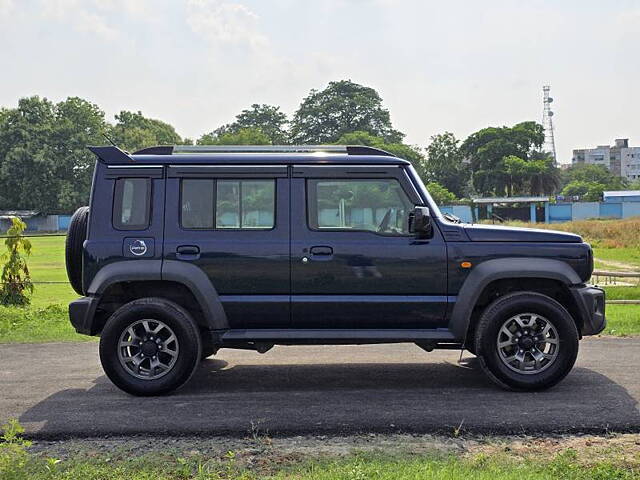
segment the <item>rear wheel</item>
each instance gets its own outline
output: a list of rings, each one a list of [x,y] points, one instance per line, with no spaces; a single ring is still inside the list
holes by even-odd
[[[574,320],[564,307],[552,298],[533,292],[520,292],[504,296],[490,304],[480,318],[475,337],[475,350],[485,371],[492,380],[504,387],[517,390],[539,390],[548,388],[558,383],[570,372],[576,360],[578,351],[578,333]]]
[[[172,302],[158,298],[143,298],[126,304],[116,311],[108,320],[101,335],[100,346],[100,357],[105,372],[112,382],[121,389],[133,395],[147,396],[167,393],[178,388],[188,381],[198,365],[202,351],[202,344],[197,324],[183,308]]]

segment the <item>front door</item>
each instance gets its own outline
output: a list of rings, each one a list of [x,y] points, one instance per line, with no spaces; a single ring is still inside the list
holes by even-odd
[[[294,328],[342,329],[346,328],[363,329],[422,329],[443,327],[447,300],[446,245],[436,227],[432,239],[418,240],[408,232],[408,215],[415,205],[423,202],[401,166],[351,167],[295,166],[293,170],[291,219],[292,223],[292,323]]]
[[[164,252],[164,259],[195,264],[207,274],[218,294],[231,328],[290,328],[289,180],[286,166],[177,166],[168,168]]]

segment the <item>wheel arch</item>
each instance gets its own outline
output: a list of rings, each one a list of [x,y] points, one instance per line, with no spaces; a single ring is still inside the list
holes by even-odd
[[[576,272],[566,263],[559,260],[534,258],[505,258],[486,261],[474,268],[461,287],[449,321],[449,327],[456,338],[466,339],[473,322],[479,314],[479,310],[497,296],[493,295],[496,291],[500,295],[517,291],[532,291],[545,294],[559,301],[571,313],[580,331],[582,320],[579,309],[569,290],[570,286],[580,284],[581,280]]]
[[[88,289],[87,294],[98,299],[91,330],[93,335],[99,333],[109,317],[119,306],[139,298],[150,297],[167,298],[189,311],[202,329],[215,330],[228,328],[228,321],[223,307],[216,290],[204,272],[194,265],[171,261],[151,260],[130,260],[110,264],[101,269],[96,275]]]

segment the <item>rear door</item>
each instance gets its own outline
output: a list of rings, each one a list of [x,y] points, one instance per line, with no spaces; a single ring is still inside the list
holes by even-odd
[[[292,182],[292,319],[294,328],[394,328],[432,328],[445,327],[444,319],[447,300],[446,245],[436,227],[433,239],[418,240],[408,232],[408,215],[415,205],[423,203],[401,166],[294,166]]]
[[[290,324],[289,182],[286,166],[171,166],[168,171],[165,228],[164,259],[195,264],[206,273],[220,297],[231,328],[288,328]]]

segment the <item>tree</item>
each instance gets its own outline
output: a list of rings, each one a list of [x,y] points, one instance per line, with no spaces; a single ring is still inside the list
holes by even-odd
[[[0,258],[4,263],[0,277],[0,304],[5,305],[15,305],[22,306],[30,304],[29,294],[33,293],[34,286],[31,280],[30,273],[25,259],[31,254],[31,245],[30,241],[21,235],[26,228],[26,224],[18,217],[11,217],[11,225],[6,232],[7,236],[5,243],[7,251]]]
[[[175,145],[184,144],[184,142],[171,125],[162,121],[145,117],[140,111],[136,112],[122,111],[115,116],[116,124],[111,128],[110,133],[112,139],[117,145],[126,150],[132,152],[139,150],[143,148],[158,145]]]
[[[426,149],[426,161],[424,164],[424,175],[428,182],[437,182],[456,195],[456,196],[461,197],[465,195],[470,177],[470,170],[468,165],[464,162],[464,158],[459,146],[459,142],[452,133],[446,132],[443,134],[435,135],[430,138],[430,143]]]
[[[291,123],[291,138],[293,143],[304,144],[310,144],[335,143],[343,134],[358,131],[362,131],[381,138],[387,143],[400,143],[405,135],[392,128],[389,112],[382,105],[382,100],[378,93],[372,88],[363,86],[347,80],[331,82],[323,91],[313,89],[310,93],[302,102],[295,114]]]
[[[71,97],[57,104],[37,97],[19,99],[17,108],[4,110],[0,118],[0,208],[20,208],[33,209],[49,213],[61,211],[71,211],[87,202],[95,158],[85,147],[91,144],[100,144],[104,142],[101,134],[107,126],[103,112],[95,105],[76,97]]]
[[[565,185],[575,182],[592,183],[597,183],[605,186],[605,189],[618,190],[626,188],[627,184],[627,180],[613,174],[605,167],[601,165],[585,164],[577,164],[568,168],[562,175]]]
[[[541,124],[530,121],[517,124],[512,127],[491,127],[483,129],[470,135],[461,146],[463,156],[470,161],[472,173],[473,184],[476,190],[483,195],[492,194],[504,194],[508,187],[508,174],[495,174],[501,170],[501,165],[506,157],[515,156],[528,163],[532,151],[541,147],[544,141],[544,130]]]
[[[456,195],[451,192],[439,183],[435,182],[431,182],[427,184],[427,189],[429,193],[437,205],[447,205],[452,203],[457,200]]]
[[[252,104],[250,109],[246,109],[236,116],[236,120],[233,123],[224,125],[215,130],[208,135],[212,138],[220,137],[226,134],[237,134],[240,130],[253,129],[260,130],[268,139],[267,143],[278,145],[286,144],[288,140],[287,126],[289,122],[285,114],[280,111],[280,107],[263,104]]]
[[[603,192],[607,188],[601,183],[578,180],[574,180],[565,186],[562,192],[563,195],[569,197],[578,196],[583,201],[601,201]]]
[[[261,130],[257,128],[246,128],[233,132],[228,132],[218,135],[214,133],[203,135],[196,143],[200,145],[267,145],[271,144],[270,138]]]

